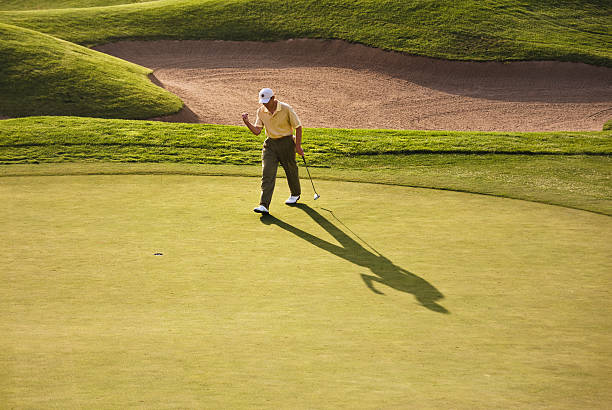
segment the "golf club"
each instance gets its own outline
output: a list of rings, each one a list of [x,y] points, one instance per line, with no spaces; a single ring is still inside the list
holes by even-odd
[[[305,159],[305,155],[302,155],[302,158],[308,174],[313,188],[314,194],[314,200],[316,200],[321,197],[320,196],[316,191],[313,181],[311,176]]]

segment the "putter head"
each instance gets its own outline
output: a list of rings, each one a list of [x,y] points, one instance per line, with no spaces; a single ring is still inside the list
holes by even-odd
[[[314,195],[314,200],[316,200],[320,198],[320,195],[316,193]]]

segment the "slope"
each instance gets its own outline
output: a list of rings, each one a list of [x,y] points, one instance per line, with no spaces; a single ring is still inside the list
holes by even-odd
[[[183,104],[177,97],[153,84],[147,77],[151,70],[57,38],[30,30],[0,23],[0,55],[3,63],[0,67],[0,115],[17,117],[41,114],[107,117],[132,119],[147,118],[179,111]]]

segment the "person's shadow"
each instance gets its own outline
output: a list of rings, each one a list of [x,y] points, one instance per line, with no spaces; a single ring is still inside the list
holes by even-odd
[[[444,298],[443,294],[427,281],[402,268],[397,266],[378,252],[372,253],[312,208],[304,204],[296,204],[295,207],[304,211],[317,223],[337,240],[342,246],[336,245],[319,238],[281,220],[271,215],[265,214],[261,218],[261,222],[268,225],[276,225],[322,249],[357,265],[369,268],[374,275],[360,274],[369,289],[378,294],[385,294],[375,287],[374,283],[383,284],[399,291],[413,294],[421,305],[433,311],[447,314],[451,312],[436,302]]]

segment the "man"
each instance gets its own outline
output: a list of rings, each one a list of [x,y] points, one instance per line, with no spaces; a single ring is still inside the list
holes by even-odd
[[[255,213],[268,214],[275,185],[277,171],[279,162],[284,168],[291,194],[291,196],[284,202],[289,205],[296,204],[300,197],[301,191],[295,154],[305,155],[301,146],[302,134],[302,126],[300,120],[291,106],[276,99],[273,92],[270,88],[263,88],[259,93],[259,103],[263,104],[258,108],[255,124],[250,123],[247,112],[242,114],[242,120],[253,134],[259,135],[265,127],[266,139],[263,146],[262,157],[262,175],[260,205],[253,209]]]

